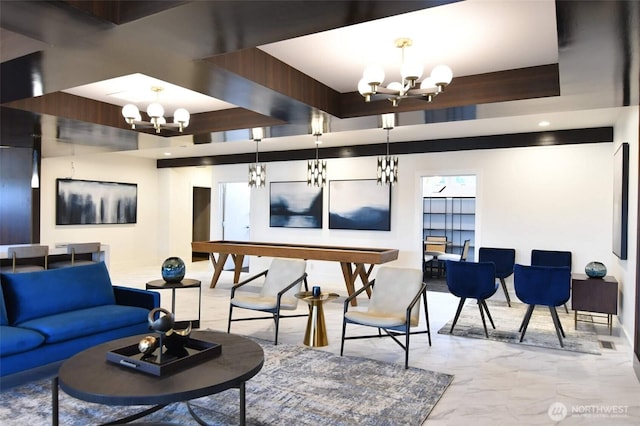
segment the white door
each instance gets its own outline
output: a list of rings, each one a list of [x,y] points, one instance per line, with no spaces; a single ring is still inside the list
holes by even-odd
[[[236,183],[222,183],[221,186],[222,203],[223,207],[222,235],[224,240],[237,241],[248,241],[250,238],[250,189],[245,181]],[[234,270],[233,260],[229,257],[226,262],[224,268],[226,270]],[[248,267],[248,255],[243,262],[243,268]]]

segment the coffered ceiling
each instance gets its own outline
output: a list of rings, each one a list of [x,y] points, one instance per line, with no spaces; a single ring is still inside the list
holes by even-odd
[[[613,125],[618,107],[638,104],[638,4],[633,1],[465,0],[467,1],[175,1],[103,2],[57,1],[1,2],[2,107],[36,113],[43,127],[43,151],[46,156],[67,155],[81,145],[155,158],[202,157],[253,152],[249,128],[265,127],[261,151],[311,149],[310,117],[322,115],[327,123],[323,140],[327,147],[380,143],[386,135],[379,127],[379,114],[396,111],[398,117],[393,142],[536,131],[539,120],[547,119],[552,130]],[[394,109],[388,101],[365,103],[355,87],[366,64],[382,64],[390,79],[399,74],[400,52],[392,43],[399,37],[410,37],[414,42],[408,53],[425,65],[425,74],[441,62],[454,69],[454,81],[432,103],[407,99]],[[142,111],[149,101],[150,86],[164,87],[159,99],[166,111],[185,106],[193,115],[184,135],[172,132],[141,134],[128,128],[119,111],[132,95]]]

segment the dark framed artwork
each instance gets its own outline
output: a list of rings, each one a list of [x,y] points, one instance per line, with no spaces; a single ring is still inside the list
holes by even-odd
[[[58,178],[56,182],[56,225],[112,224],[124,224],[137,223],[137,184],[67,179]]]
[[[628,227],[628,196],[629,174],[629,143],[622,143],[614,154],[613,200],[613,245],[612,249],[614,254],[621,259],[627,259]]]
[[[295,181],[291,182],[270,182],[270,227],[307,228],[322,228],[323,198],[323,187],[308,186],[306,182],[300,181]]]
[[[386,185],[378,185],[376,179],[367,179],[365,180],[334,180],[329,182],[329,229],[336,229],[390,231],[391,186]]]

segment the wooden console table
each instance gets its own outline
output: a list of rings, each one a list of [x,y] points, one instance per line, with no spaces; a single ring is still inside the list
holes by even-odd
[[[617,315],[618,295],[618,283],[613,276],[606,276],[603,278],[591,278],[583,274],[572,274],[572,308],[574,311],[574,324],[577,329],[577,322],[586,320],[579,319],[579,311],[584,311],[594,313],[606,314],[607,324],[611,336],[612,332],[612,315]],[[591,321],[585,322],[593,322],[593,314]]]
[[[365,286],[368,282],[370,274],[375,264],[381,264],[398,259],[398,250],[394,249],[304,245],[294,244],[255,242],[222,241],[210,241],[192,242],[192,252],[209,253],[211,261],[214,267],[214,274],[210,285],[211,289],[215,287],[227,258],[230,254],[234,262],[234,282],[238,284],[243,261],[245,255],[249,255],[313,260],[336,261],[340,263],[348,294],[352,295],[355,291],[355,282],[359,276]],[[357,300],[353,299],[352,304],[356,306]]]

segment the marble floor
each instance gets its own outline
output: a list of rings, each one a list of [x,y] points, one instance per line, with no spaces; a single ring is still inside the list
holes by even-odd
[[[633,371],[631,347],[615,321],[612,337],[605,326],[597,326],[598,339],[614,343],[615,349],[602,349],[600,356],[443,335],[436,333],[455,313],[458,299],[447,293],[427,292],[432,334],[432,347],[428,346],[426,335],[412,336],[409,366],[453,374],[455,379],[424,424],[429,425],[546,425],[551,424],[574,425],[640,425],[640,384]],[[226,330],[232,273],[224,271],[215,289],[208,288],[212,273],[211,263],[205,262],[187,263],[187,277],[202,280],[202,329]],[[363,339],[345,342],[345,356],[365,357],[392,363],[404,363],[403,350],[389,339]],[[110,268],[113,284],[144,288],[146,282],[160,278],[159,265],[129,269]],[[330,345],[319,349],[339,354],[342,320],[343,298],[324,306]],[[198,289],[176,290],[176,320],[197,318]],[[302,345],[306,322],[303,317],[281,320],[279,342]],[[273,321],[233,322],[231,331],[238,334],[273,339]],[[344,283],[336,282],[322,287],[345,295]],[[171,291],[161,291],[162,306],[171,309]],[[307,306],[301,303],[299,308],[303,313]],[[317,285],[310,274],[310,285]],[[359,305],[366,305],[366,297]]]

